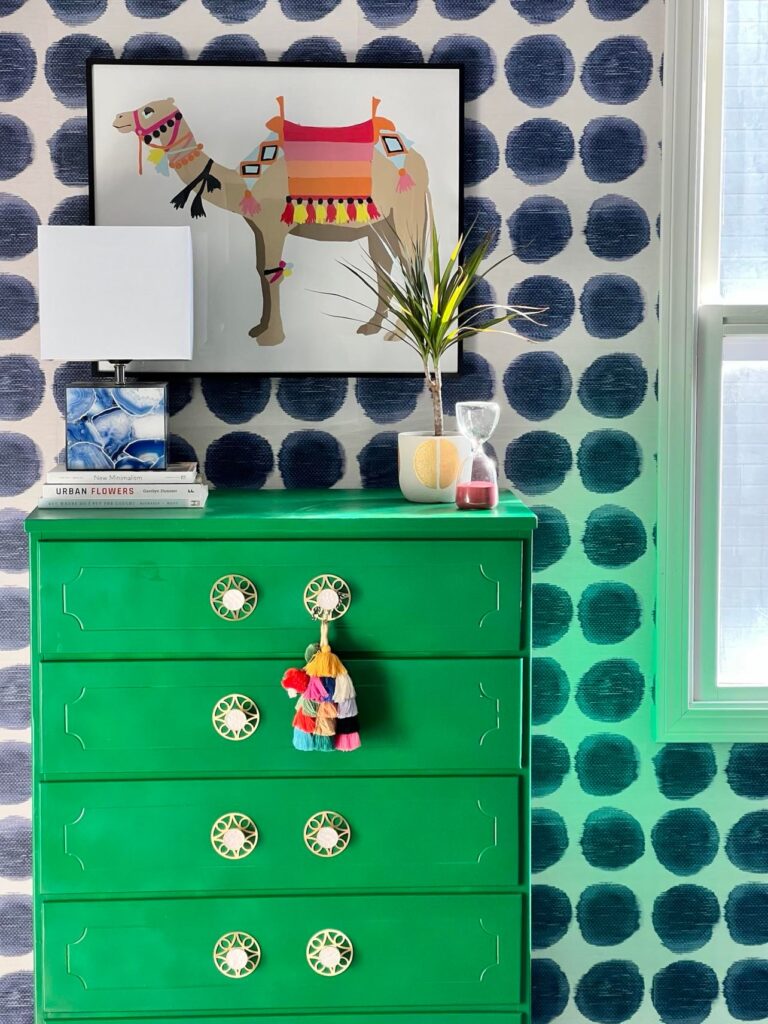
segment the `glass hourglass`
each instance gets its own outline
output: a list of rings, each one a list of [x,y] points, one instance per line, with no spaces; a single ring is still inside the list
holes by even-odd
[[[494,402],[457,402],[456,407],[457,425],[462,435],[470,441],[472,448],[470,455],[463,462],[457,478],[456,503],[459,509],[494,509],[498,503],[498,482],[495,464],[482,447],[490,438],[498,423],[501,408]]]

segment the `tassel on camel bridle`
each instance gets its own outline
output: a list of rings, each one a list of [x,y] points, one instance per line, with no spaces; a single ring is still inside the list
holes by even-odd
[[[152,149],[162,149],[166,152],[174,146],[177,140],[182,118],[181,113],[177,108],[168,115],[148,126],[142,125],[139,119],[138,108],[132,111],[134,126],[134,131],[138,140],[138,173],[143,174],[143,144]],[[167,144],[153,144],[152,139],[158,139],[167,132],[170,127],[171,135]]]

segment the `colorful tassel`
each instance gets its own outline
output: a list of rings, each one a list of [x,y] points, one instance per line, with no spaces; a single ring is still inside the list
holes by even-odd
[[[296,707],[297,710],[301,710],[306,714],[313,717],[317,714],[319,703],[315,701],[310,700],[303,696],[298,700]]]
[[[352,199],[349,199],[347,203],[346,208],[347,217],[349,222],[354,222],[356,219],[356,208],[355,204]]]
[[[326,644],[320,649],[305,667],[305,671],[311,676],[315,676],[326,677],[330,676],[336,678],[345,672],[344,667],[339,658],[331,651],[330,647]]]
[[[303,751],[311,751],[316,749],[314,736],[299,729],[294,728],[293,733],[293,745],[295,749]]]
[[[338,703],[355,698],[356,693],[350,677],[345,671],[336,676],[333,700]]]
[[[320,702],[328,699],[327,692],[320,678],[316,674],[312,674],[307,688],[304,693],[305,698],[312,701]]]
[[[380,218],[380,213],[376,205],[373,201],[369,196],[367,204],[367,212],[370,220],[375,220]]]
[[[334,738],[330,736],[318,736],[316,735],[312,737],[314,750],[322,752],[330,752],[334,750]]]
[[[307,202],[306,213],[307,211],[307,223],[316,223],[316,212],[314,203],[312,199],[309,199]]]
[[[367,206],[361,198],[357,201],[356,218],[358,222],[368,222],[370,218],[368,213]]]
[[[304,693],[309,683],[309,676],[303,670],[296,668],[289,668],[284,674],[281,683],[282,687],[287,691],[289,697],[294,698],[300,694]]]
[[[318,717],[315,721],[315,726],[314,735],[332,737],[336,734],[335,722],[333,720],[318,716]]]
[[[307,210],[302,201],[303,200],[298,200],[294,210],[293,219],[294,223],[303,224],[307,222],[308,217]]]
[[[339,202],[336,207],[337,212],[336,215],[336,223],[343,224],[349,223],[349,218],[346,205],[342,202]]]
[[[298,710],[295,715],[293,721],[294,729],[298,729],[307,733],[314,733],[315,729],[315,718],[308,715],[301,710]]]
[[[336,750],[344,752],[352,751],[359,748],[361,744],[359,733],[355,732],[353,733],[336,735],[334,739],[334,745]]]
[[[399,169],[398,174],[398,179],[396,187],[396,193],[402,193],[408,191],[414,187],[415,182],[407,170],[404,167]]]
[[[240,202],[239,207],[242,214],[247,217],[252,217],[260,213],[261,209],[260,205],[249,189],[245,189],[244,194]]]
[[[336,735],[353,733],[359,731],[358,715],[347,718],[339,718],[336,723]]]
[[[322,199],[319,199],[316,208],[316,219],[317,223],[325,223],[327,219],[327,211]]]
[[[328,199],[326,218],[327,223],[336,223],[337,208],[332,199]]]
[[[353,698],[342,701],[338,704],[338,718],[349,718],[358,715],[358,709],[356,699]]]
[[[282,223],[290,225],[294,222],[294,207],[289,198],[287,202],[280,219]]]

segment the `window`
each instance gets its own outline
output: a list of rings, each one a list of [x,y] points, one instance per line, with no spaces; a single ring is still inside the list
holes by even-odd
[[[663,155],[660,406],[656,724],[659,740],[768,740],[768,4],[762,0],[675,0],[668,4]]]

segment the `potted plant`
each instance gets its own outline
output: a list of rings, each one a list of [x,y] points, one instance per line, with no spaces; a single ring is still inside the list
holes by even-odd
[[[442,267],[437,231],[432,223],[428,253],[426,244],[418,242],[404,246],[390,229],[377,232],[389,254],[385,263],[371,260],[370,272],[346,263],[342,264],[361,281],[387,309],[382,320],[392,336],[409,345],[420,359],[431,398],[434,421],[432,431],[411,431],[398,433],[398,460],[400,489],[408,500],[420,502],[449,502],[454,500],[458,470],[470,451],[470,443],[461,433],[444,431],[441,360],[449,349],[471,336],[488,332],[514,334],[510,331],[495,331],[498,325],[519,318],[535,322],[534,315],[545,310],[532,307],[514,307],[491,303],[471,304],[471,293],[474,287],[509,256],[504,257],[481,273],[479,268],[491,245],[490,235],[465,255],[465,234],[459,238],[446,264]]]

